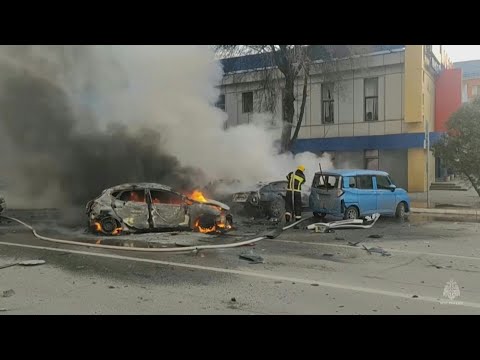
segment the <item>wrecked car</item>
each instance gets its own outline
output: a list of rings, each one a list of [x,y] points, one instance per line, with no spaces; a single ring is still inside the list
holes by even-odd
[[[190,197],[176,192],[170,187],[161,184],[149,183],[136,183],[119,185],[105,190],[95,199],[90,201],[86,206],[86,212],[88,216],[88,226],[91,231],[107,235],[117,235],[121,233],[132,233],[177,230],[191,230],[206,233],[230,230],[233,222],[229,207],[223,203],[205,198],[201,192],[195,191]]]
[[[1,195],[0,197],[0,215],[6,208],[6,204],[5,200]]]
[[[255,215],[264,216],[278,219],[282,217],[285,210],[285,197],[287,191],[288,181],[281,180],[283,181],[265,182],[261,182],[256,184],[255,188],[250,191],[240,192],[233,194],[232,200],[234,204],[241,204],[248,215],[255,216]],[[308,208],[308,194],[305,194],[302,190],[302,205],[304,208]]]
[[[366,170],[337,170],[326,172],[317,172],[314,177],[311,188],[311,193],[309,199],[310,208],[315,216],[321,218],[328,214],[335,216],[340,216],[346,219],[356,219],[377,213],[384,215],[402,218],[410,211],[410,200],[407,192],[403,189],[396,187],[393,182],[388,173],[382,171]]]

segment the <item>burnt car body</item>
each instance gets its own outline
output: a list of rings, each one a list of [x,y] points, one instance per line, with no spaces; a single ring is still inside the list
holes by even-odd
[[[137,183],[120,185],[104,190],[101,195],[87,204],[86,211],[88,218],[88,226],[92,231],[108,235],[116,235],[120,233],[129,233],[177,230],[196,230],[209,229],[201,232],[212,232],[218,229],[225,229],[231,226],[232,218],[227,205],[213,200],[206,199],[202,202],[190,199],[186,196],[176,192],[170,187],[161,184],[149,183]]]
[[[248,215],[254,216],[256,215],[265,216],[269,218],[278,218],[282,217],[285,210],[285,199],[287,190],[288,182],[284,180],[283,181],[265,182],[261,182],[256,185],[256,188],[250,191],[240,192],[233,194],[232,200],[234,204],[242,204]],[[308,208],[308,194],[302,191],[302,204],[304,208]]]

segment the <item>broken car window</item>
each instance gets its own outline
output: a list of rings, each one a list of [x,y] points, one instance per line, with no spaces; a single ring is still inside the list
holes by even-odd
[[[340,176],[329,175],[325,175],[317,174],[315,177],[313,186],[317,188],[323,189],[327,189],[338,188],[339,186]]]
[[[126,202],[145,203],[145,191],[143,190],[134,190],[130,191],[126,191],[121,194],[119,200]]]
[[[152,200],[152,204],[168,204],[179,205],[183,203],[183,199],[180,195],[165,191],[157,190],[151,190],[150,192]]]

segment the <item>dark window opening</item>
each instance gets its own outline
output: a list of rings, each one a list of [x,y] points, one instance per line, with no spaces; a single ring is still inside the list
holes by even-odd
[[[327,83],[322,85],[322,123],[327,124],[334,124],[334,83]]]
[[[152,190],[150,191],[152,202],[152,204],[164,204],[179,205],[183,203],[183,199],[180,195],[172,193],[166,191],[156,190]]]
[[[390,189],[390,185],[391,185],[389,180],[388,177],[384,176],[376,176],[377,184],[377,189]]]
[[[370,79],[365,79],[364,82],[365,104],[364,103],[365,111],[365,121],[378,121],[378,78],[372,78]]]
[[[242,93],[242,101],[243,113],[249,113],[253,112],[253,92],[244,92],[246,93]]]
[[[221,94],[215,105],[215,106],[223,111],[225,111],[225,95],[223,94]]]
[[[355,177],[349,177],[349,188],[357,188],[356,179]]]
[[[136,190],[132,191],[126,191],[121,194],[119,200],[126,202],[142,203],[146,203],[145,196],[145,191],[143,190]]]
[[[320,189],[328,189],[339,188],[340,182],[340,176],[329,175],[325,175],[317,174],[314,179],[313,186],[314,187]]]
[[[358,189],[369,189],[367,190],[373,189],[373,181],[372,176],[368,175],[360,175],[362,176],[357,176],[357,179]]]

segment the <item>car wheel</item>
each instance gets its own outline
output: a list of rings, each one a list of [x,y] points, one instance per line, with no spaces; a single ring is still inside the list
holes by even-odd
[[[324,219],[326,216],[326,214],[324,213],[313,212],[313,216],[316,218],[320,219]]]
[[[268,215],[273,218],[279,219],[282,217],[284,210],[285,204],[283,200],[281,199],[277,199],[273,201],[272,201],[269,206],[269,213]]]
[[[402,202],[397,205],[397,206],[395,214],[397,218],[403,219],[405,217],[406,213],[406,207],[404,202]]]
[[[350,206],[345,210],[344,219],[352,220],[354,219],[358,219],[359,217],[359,213],[358,209],[354,206]]]
[[[119,226],[117,222],[114,218],[110,217],[104,217],[100,222],[102,230],[103,233],[107,235],[113,235],[115,231]]]

